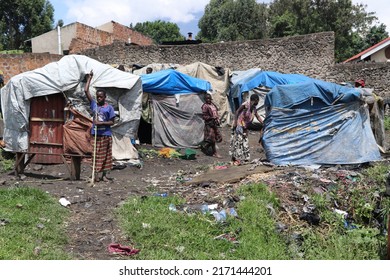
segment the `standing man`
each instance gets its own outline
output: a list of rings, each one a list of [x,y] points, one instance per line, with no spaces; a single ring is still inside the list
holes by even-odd
[[[87,81],[85,87],[85,92],[87,97],[90,102],[90,107],[94,115],[93,118],[93,126],[91,131],[92,137],[96,139],[95,146],[96,144],[94,158],[95,156],[95,170],[92,171],[96,174],[95,178],[96,182],[101,180],[106,182],[110,181],[107,177],[107,171],[112,170],[112,136],[111,127],[114,123],[115,113],[113,107],[106,102],[106,92],[99,88],[96,93],[96,102],[92,97],[89,90],[90,83],[93,76],[93,70],[87,76]],[[100,172],[102,173],[100,179],[98,175]]]

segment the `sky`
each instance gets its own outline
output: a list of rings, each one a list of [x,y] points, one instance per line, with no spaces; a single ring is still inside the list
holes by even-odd
[[[134,25],[139,22],[162,20],[175,23],[179,26],[182,35],[187,36],[188,32],[192,32],[195,36],[199,31],[197,24],[204,12],[204,9],[210,0],[113,0],[49,0],[54,7],[55,11],[55,24],[58,20],[62,19],[66,25],[77,21],[93,27],[96,27],[112,20],[124,25],[129,26],[131,22]],[[367,5],[366,12],[375,12],[378,18],[380,23],[384,23],[387,27],[387,30],[390,34],[390,6],[387,0],[367,0],[361,1],[352,0],[353,4],[361,3]],[[267,3],[271,0],[266,0],[262,1],[257,1]]]

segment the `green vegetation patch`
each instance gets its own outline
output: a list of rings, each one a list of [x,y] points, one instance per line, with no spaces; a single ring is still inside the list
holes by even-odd
[[[39,190],[25,187],[0,189],[0,260],[52,260],[69,259],[70,257],[64,252],[63,247],[66,244],[67,240],[63,224],[64,220],[67,215],[67,209],[63,208],[59,203],[55,201],[47,194]]]
[[[142,250],[134,257],[138,259],[159,260],[183,259],[187,260],[260,259],[288,259],[287,248],[283,238],[276,233],[274,222],[269,213],[268,205],[276,201],[275,197],[268,191],[264,185],[250,185],[242,188],[241,194],[244,198],[237,206],[238,217],[227,215],[226,220],[220,222],[210,213],[205,214],[186,205],[184,199],[177,197],[166,197],[150,196],[130,198],[118,211],[119,218],[124,231],[131,241],[134,247]],[[170,210],[170,205],[175,206],[176,210]]]

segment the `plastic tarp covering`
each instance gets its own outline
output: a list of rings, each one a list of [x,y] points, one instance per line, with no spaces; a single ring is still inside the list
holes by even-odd
[[[371,129],[368,107],[360,98],[359,90],[340,86],[332,83],[314,81],[308,84],[275,86],[267,95],[266,104],[269,108],[265,122],[263,138],[263,145],[268,160],[276,165],[355,164],[379,160],[381,156]]]
[[[229,107],[228,96],[230,88],[230,70],[226,68],[224,69],[199,62],[197,62],[192,64],[184,66],[179,66],[176,70],[187,75],[205,80],[210,82],[212,88],[212,92],[213,103],[218,107],[218,111],[221,121],[221,125],[223,126],[230,122],[231,116],[231,111]]]
[[[28,139],[30,104],[31,98],[48,95],[62,92],[75,109],[84,114],[89,114],[89,103],[85,96],[83,80],[86,74],[93,70],[94,74],[91,83],[91,93],[94,97],[96,89],[101,88],[106,89],[107,95],[107,100],[119,113],[120,117],[112,128],[113,132],[131,137],[135,137],[137,132],[141,113],[142,84],[139,76],[118,70],[109,65],[101,63],[85,56],[79,55],[70,55],[62,57],[58,62],[50,63],[41,68],[14,76],[1,90],[1,102],[4,120],[4,139],[6,143],[6,149],[15,152],[22,152],[28,150]]]
[[[247,92],[257,87],[265,87],[271,89],[277,85],[290,84],[294,84],[299,83],[306,82],[311,80],[311,78],[304,75],[298,74],[283,74],[278,72],[268,71],[263,71],[258,68],[255,68],[244,71],[233,71],[231,78],[231,84],[230,97],[231,99],[235,98],[239,98],[239,104],[243,103],[242,94],[245,92]]]
[[[337,103],[344,103],[361,100],[361,92],[357,89],[339,85],[337,84],[314,79],[311,81],[297,84],[285,85],[280,85],[273,88],[267,95],[264,103],[265,107],[291,108],[297,105],[303,106],[302,104],[315,98],[322,101],[326,105],[330,105],[337,101]]]
[[[202,113],[201,108],[203,102],[199,94],[191,94],[181,95],[179,104],[178,102],[177,104],[175,96],[168,96],[149,94],[152,101],[153,113],[152,140],[152,144],[157,147],[163,147],[182,148],[186,147],[191,148],[196,148],[203,139],[204,122],[202,118]]]
[[[208,81],[192,77],[172,69],[169,69],[149,74],[141,75],[143,91],[149,93],[169,95],[182,94],[190,94],[196,92],[205,92],[211,90],[211,85]]]

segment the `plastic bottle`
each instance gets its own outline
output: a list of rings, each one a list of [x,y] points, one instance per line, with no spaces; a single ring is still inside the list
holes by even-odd
[[[207,204],[203,204],[201,207],[201,211],[204,215],[205,214],[209,212],[209,208]]]
[[[171,203],[169,206],[169,210],[174,212],[178,211],[177,210],[174,204]]]
[[[238,216],[238,214],[234,208],[229,208],[228,211],[229,215],[236,217]]]
[[[221,220],[221,221],[225,221],[227,216],[225,209],[222,209],[219,213]]]

